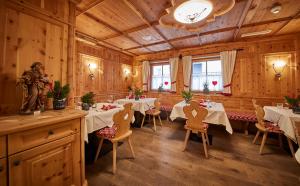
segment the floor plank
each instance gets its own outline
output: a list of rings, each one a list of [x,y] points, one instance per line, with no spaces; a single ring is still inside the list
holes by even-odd
[[[278,146],[276,139],[268,139],[263,155],[259,155],[259,144],[255,145],[251,143],[254,137],[253,135],[246,136],[242,133],[235,133],[231,135],[226,132],[224,128],[214,126],[209,128],[209,134],[213,135],[213,143],[209,148],[209,159],[205,158],[203,147],[201,143],[195,141],[189,140],[186,151],[182,152],[183,143],[186,132],[183,127],[184,123],[180,121],[171,123],[163,120],[163,127],[157,126],[157,131],[155,134],[151,128],[153,125],[146,125],[143,129],[137,128],[133,129],[132,143],[136,154],[136,159],[132,158],[129,146],[126,142],[117,148],[117,172],[114,176],[111,172],[112,170],[112,151],[100,158],[96,163],[86,166],[86,172],[89,186],[104,185],[128,185],[132,186],[139,185],[161,185],[165,186],[170,185],[174,186],[178,185],[290,185],[300,185],[300,167],[292,157],[285,151]]]

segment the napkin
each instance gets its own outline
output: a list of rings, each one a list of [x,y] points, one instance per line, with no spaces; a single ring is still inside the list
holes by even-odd
[[[114,105],[103,105],[101,109],[106,111],[109,110],[110,110],[118,107]]]

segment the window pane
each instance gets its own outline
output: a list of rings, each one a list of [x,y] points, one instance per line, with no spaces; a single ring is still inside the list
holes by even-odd
[[[152,82],[151,80],[152,84],[152,86],[151,84],[152,89],[158,89],[159,87],[162,83],[162,78],[160,77],[152,77]]]
[[[221,66],[221,61],[219,60],[215,60],[213,61],[208,61],[207,64],[207,81],[209,84],[209,89],[212,91],[219,91],[223,89],[222,73]],[[215,85],[214,87],[213,83],[214,81]]]
[[[163,65],[163,76],[165,77],[169,77],[170,75],[170,65]]]
[[[152,69],[153,67],[152,71],[153,69],[153,76],[161,76],[162,74],[162,66],[153,66]]]
[[[222,71],[221,65],[221,61],[219,60],[211,60],[213,61],[194,62],[192,67],[191,86],[192,90],[201,91],[203,91],[203,85],[206,81],[208,83],[210,92],[211,91],[219,91],[223,90]],[[214,81],[215,87],[213,84]]]
[[[193,62],[192,70],[191,85],[191,89],[194,90],[202,91],[203,89],[203,84],[206,80],[206,62],[195,62],[194,64]]]

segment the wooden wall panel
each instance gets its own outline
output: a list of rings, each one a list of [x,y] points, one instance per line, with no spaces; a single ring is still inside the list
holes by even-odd
[[[0,44],[1,48],[0,73],[0,114],[16,113],[21,103],[22,94],[21,89],[16,88],[16,82],[25,70],[29,70],[32,63],[37,61],[42,62],[45,66],[45,71],[49,76],[50,80],[59,80],[66,84],[67,80],[67,52],[68,30],[68,26],[61,21],[58,21],[46,16],[47,13],[55,15],[57,19],[66,20],[66,15],[68,15],[68,0],[60,1],[54,8],[49,1],[42,1],[45,3],[39,5],[44,7],[42,8],[37,6],[37,1],[6,1],[2,0],[1,5],[1,25],[5,25],[1,29],[1,39]],[[41,14],[42,10],[44,14]]]
[[[134,67],[132,68],[139,70],[138,76],[134,77],[133,81],[136,86],[141,86],[141,62],[145,60],[167,59],[182,54],[183,56],[190,55],[205,55],[213,53],[217,53],[225,50],[240,49],[237,54],[237,58],[232,81],[232,96],[228,97],[219,95],[211,94],[211,100],[222,102],[227,110],[242,110],[253,111],[252,106],[251,99],[254,98],[258,99],[260,103],[265,105],[279,102],[283,102],[283,97],[286,95],[300,95],[299,83],[300,71],[300,34],[296,35],[289,35],[277,37],[261,39],[210,45],[194,48],[178,50],[179,51],[169,51],[139,56],[134,59]],[[179,62],[177,81],[177,93],[173,94],[169,93],[163,93],[161,97],[169,99],[162,99],[163,101],[173,105],[174,104],[182,99],[179,93],[183,90],[182,61]],[[288,65],[284,71],[281,80],[276,79],[272,66],[274,54],[275,55],[283,56]],[[206,96],[202,94],[195,94],[196,99],[204,98]],[[156,92],[149,92],[148,95],[157,97],[159,94]]]
[[[77,86],[76,91],[77,102],[80,98],[79,97],[88,92],[93,91],[97,95],[96,98],[97,101],[105,101],[109,95],[114,95],[115,98],[119,98],[124,97],[127,93],[127,87],[132,84],[132,80],[131,73],[126,79],[124,70],[127,69],[132,73],[132,67],[133,57],[125,55],[121,53],[104,47],[87,45],[87,44],[78,41],[76,42],[77,54],[78,58],[76,64],[76,82]],[[88,68],[88,64],[86,61],[82,60],[82,56],[93,59],[95,59],[91,61],[97,61],[97,66],[95,79],[91,80],[88,76],[89,72]]]

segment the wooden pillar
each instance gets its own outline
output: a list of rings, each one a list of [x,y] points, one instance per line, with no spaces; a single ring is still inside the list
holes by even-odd
[[[75,35],[76,15],[76,5],[74,2],[70,1],[69,4],[69,23],[70,23],[68,27],[68,43],[67,62],[67,82],[70,86],[71,91],[69,95],[68,104],[70,106],[74,106],[74,99],[75,83],[74,79],[75,79],[75,54]]]
[[[300,34],[297,34],[296,40],[295,40],[296,56],[296,63],[294,63],[296,67],[295,67],[296,69],[296,74],[295,72],[296,77],[295,79],[296,83],[295,81],[296,87],[295,86],[296,90],[296,96],[300,95]]]

